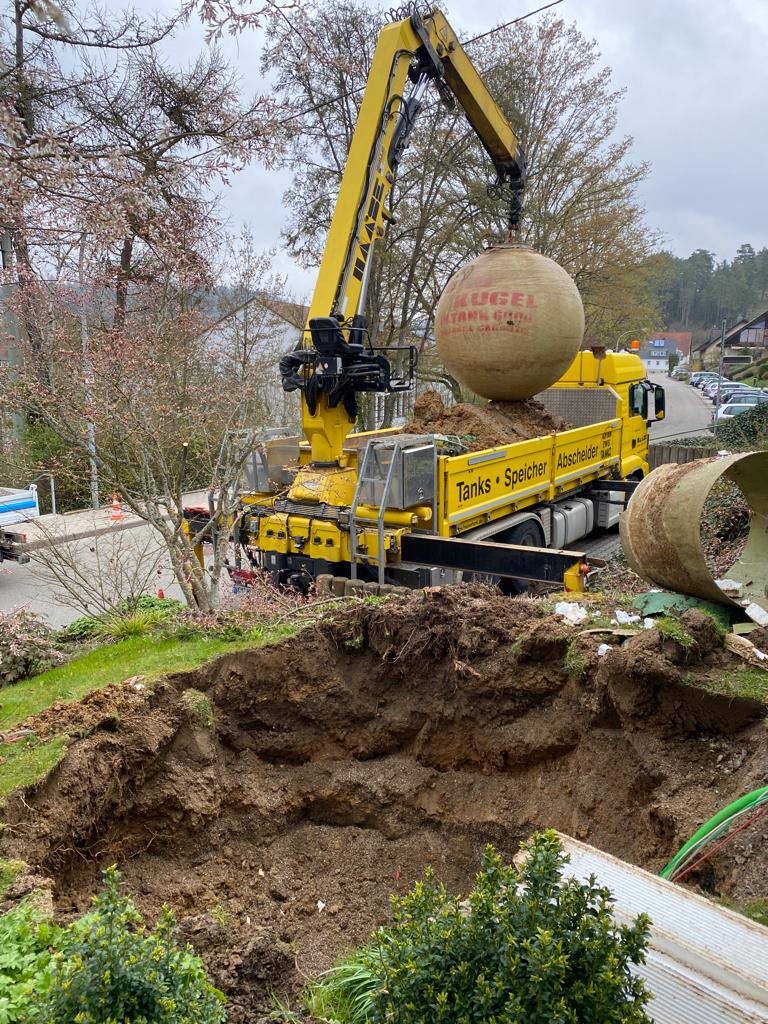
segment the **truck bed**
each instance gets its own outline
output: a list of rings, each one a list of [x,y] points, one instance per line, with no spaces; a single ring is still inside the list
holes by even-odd
[[[30,520],[39,517],[40,513],[36,485],[32,485],[25,489],[0,488],[0,530],[5,527]]]
[[[621,460],[622,431],[620,418],[602,422],[496,448],[439,459],[438,480],[438,499],[440,534],[451,536],[540,502],[552,501],[590,481],[611,476]]]

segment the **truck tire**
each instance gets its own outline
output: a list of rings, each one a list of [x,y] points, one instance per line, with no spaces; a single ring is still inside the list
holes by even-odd
[[[543,530],[537,519],[531,518],[490,539],[502,543],[536,547],[543,547],[545,542]],[[481,582],[496,586],[506,595],[515,596],[528,593],[528,585],[525,581],[481,573],[465,573],[463,577],[465,582]]]
[[[541,525],[536,519],[531,519],[517,525],[501,536],[498,539],[504,543],[522,546],[543,547],[545,539]]]

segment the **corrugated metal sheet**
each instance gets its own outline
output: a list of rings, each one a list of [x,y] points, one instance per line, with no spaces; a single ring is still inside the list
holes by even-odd
[[[653,995],[648,1011],[657,1024],[754,1024],[768,1021],[768,929],[687,890],[567,836],[561,836],[565,850],[570,856],[569,872],[581,880],[593,875],[615,895],[615,918],[623,924],[644,911],[651,919],[651,942],[646,964],[638,973],[645,978]]]

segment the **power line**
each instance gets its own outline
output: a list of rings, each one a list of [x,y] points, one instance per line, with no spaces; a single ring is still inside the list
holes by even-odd
[[[310,106],[276,122],[277,127],[285,125],[309,113],[317,112],[341,100],[353,97],[364,91],[367,86],[363,85],[347,92],[342,92],[331,98],[316,105]],[[516,24],[563,2],[563,0],[553,0],[551,2],[503,24],[497,26],[462,43],[462,46],[470,45],[494,33]]]
[[[540,7],[522,16],[520,16],[510,21],[497,26],[483,33],[461,43],[461,45],[466,46],[476,42],[494,33],[516,24],[534,15],[557,5],[563,2],[563,0],[551,0],[553,1]]]

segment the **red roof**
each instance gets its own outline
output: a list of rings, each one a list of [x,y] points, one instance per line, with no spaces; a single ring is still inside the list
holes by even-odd
[[[692,340],[692,332],[655,332],[652,336],[655,338],[667,340],[675,342],[678,350],[685,356],[690,356]]]

